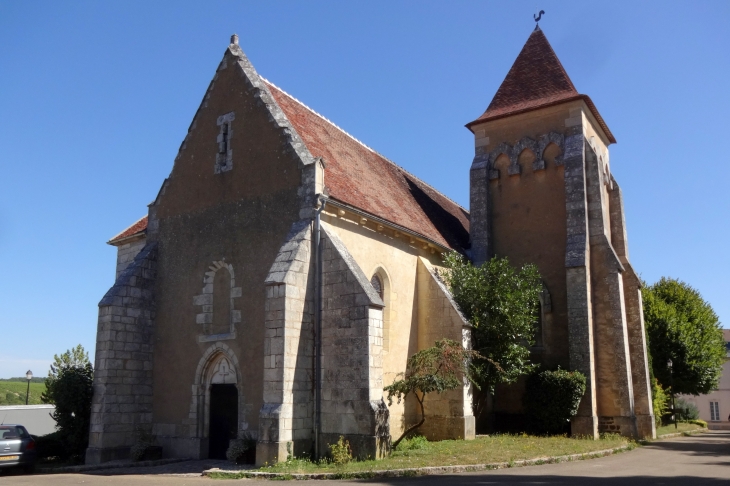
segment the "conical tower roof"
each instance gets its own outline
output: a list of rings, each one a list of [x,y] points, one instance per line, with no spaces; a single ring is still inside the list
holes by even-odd
[[[589,97],[578,92],[540,27],[532,32],[485,112],[477,119],[467,125],[469,127],[475,124],[578,99],[583,99],[589,107],[611,142],[615,142],[611,133]]]

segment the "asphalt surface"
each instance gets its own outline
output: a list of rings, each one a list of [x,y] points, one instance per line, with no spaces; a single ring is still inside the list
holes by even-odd
[[[307,481],[305,485],[324,484],[329,486],[362,484],[367,485],[425,486],[446,485],[464,486],[501,485],[538,485],[597,486],[652,485],[679,486],[730,485],[730,431],[711,431],[700,435],[659,441],[632,451],[597,459],[484,472],[407,478],[393,478],[376,480],[322,481]],[[82,484],[86,486],[107,485],[129,485],[154,486],[161,485],[202,486],[214,483],[220,485],[232,480],[214,480],[190,474],[191,463],[178,463],[183,465],[187,464],[187,469],[178,469],[182,474],[173,475],[175,469],[157,469],[158,473],[154,474],[151,467],[146,474],[119,474],[119,470],[92,474],[70,474],[26,476],[18,474],[0,476],[0,486],[11,485],[57,485],[62,486]],[[251,486],[279,484],[263,480],[240,480]]]

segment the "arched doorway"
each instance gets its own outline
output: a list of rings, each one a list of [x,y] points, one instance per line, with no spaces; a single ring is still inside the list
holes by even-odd
[[[212,361],[212,373],[210,377],[208,430],[209,446],[209,458],[220,459],[226,459],[226,451],[229,445],[229,440],[237,438],[238,424],[238,404],[237,373],[233,368],[228,357],[221,353],[214,357]]]
[[[230,440],[237,438],[238,420],[238,391],[235,384],[212,384],[210,392],[209,441],[209,458],[214,459],[226,459],[226,452],[228,448]]]
[[[201,459],[208,457],[225,459],[225,453],[231,439],[238,438],[241,430],[248,429],[244,412],[245,402],[241,380],[239,362],[234,352],[224,343],[216,342],[203,353],[196,370],[191,407],[189,418],[197,423],[196,436],[202,439]]]

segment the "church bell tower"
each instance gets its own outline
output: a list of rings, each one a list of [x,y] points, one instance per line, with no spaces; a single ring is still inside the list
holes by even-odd
[[[470,171],[471,257],[476,265],[496,256],[508,258],[513,265],[536,264],[544,281],[541,316],[533,356],[547,368],[561,367],[583,372],[589,385],[571,425],[573,434],[597,437],[600,432],[612,432],[631,437],[655,437],[641,297],[641,284],[629,260],[621,191],[610,170],[608,147],[617,141],[589,97],[577,91],[541,29],[535,27],[484,114],[466,125],[474,135],[475,155]],[[502,403],[503,412],[521,413],[521,393],[512,391]]]

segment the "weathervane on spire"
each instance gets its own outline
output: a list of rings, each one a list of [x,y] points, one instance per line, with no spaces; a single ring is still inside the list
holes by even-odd
[[[534,14],[533,17],[536,23],[536,25],[535,30],[539,30],[539,22],[543,14],[545,14],[545,12],[544,10],[540,10],[538,14]]]

